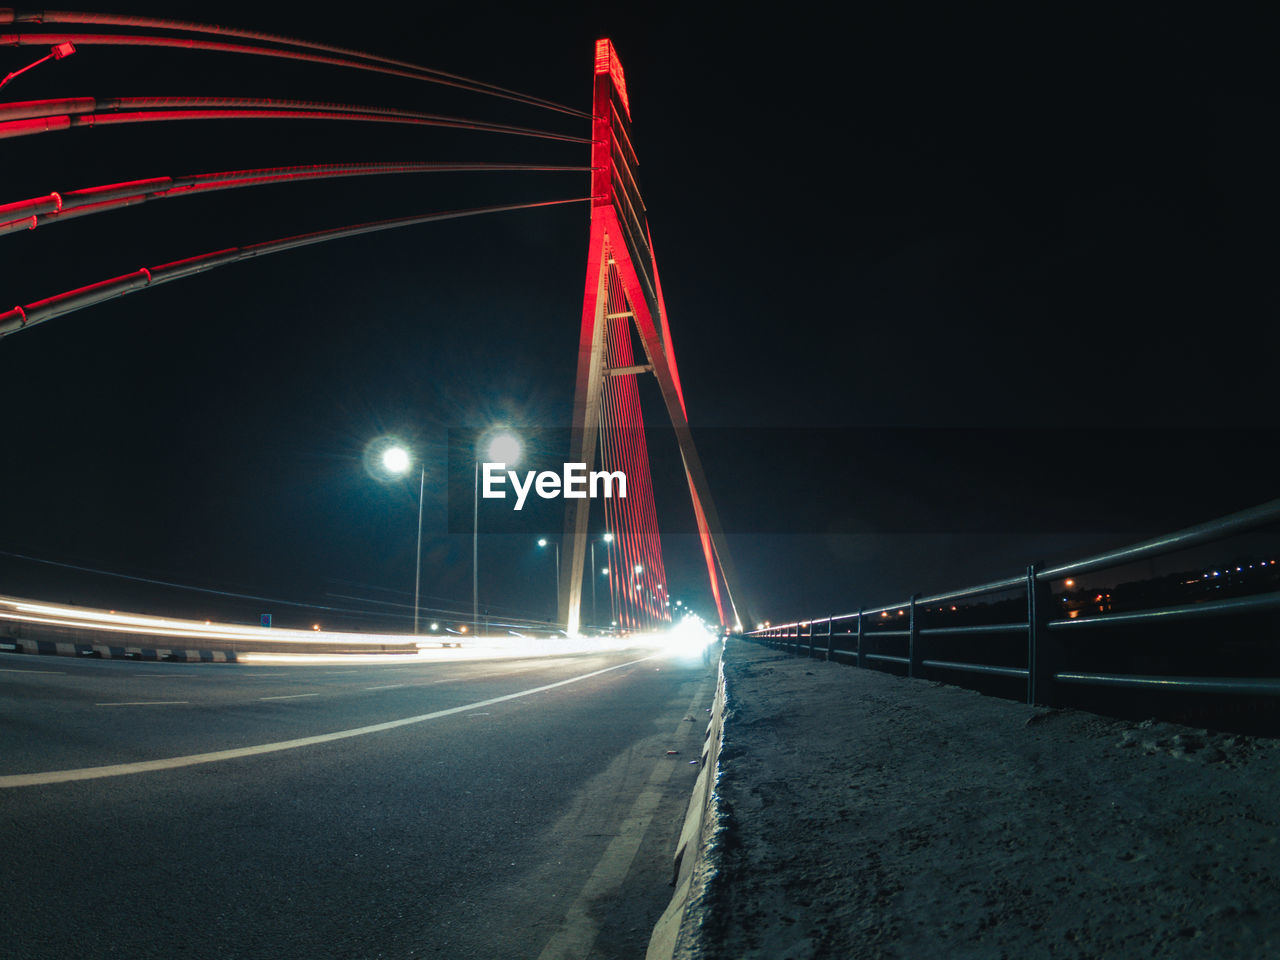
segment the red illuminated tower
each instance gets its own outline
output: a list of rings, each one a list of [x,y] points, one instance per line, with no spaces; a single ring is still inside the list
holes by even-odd
[[[723,532],[689,428],[663,297],[643,205],[635,175],[637,161],[630,133],[630,111],[623,68],[609,39],[600,39],[596,44],[592,150],[592,189],[590,235],[577,368],[571,460],[595,468],[599,437],[618,426],[619,416],[602,426],[602,397],[606,397],[605,378],[634,378],[653,372],[680,449],[713,595],[722,624],[739,628],[749,617]],[[558,616],[570,634],[578,632],[581,622],[582,578],[588,538],[589,499],[568,500]],[[646,363],[609,366],[630,356],[631,324],[643,345]],[[642,430],[636,404],[630,408],[632,431]],[[631,569],[626,569],[624,587],[631,588]]]

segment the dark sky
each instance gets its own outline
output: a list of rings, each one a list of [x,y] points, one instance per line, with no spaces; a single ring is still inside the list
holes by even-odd
[[[973,582],[1242,508],[1276,496],[1269,430],[1277,426],[1275,19],[1212,12],[996,13],[918,6],[831,15],[828,5],[741,6],[571,5],[513,10],[487,3],[333,8],[287,3],[242,10],[182,3],[129,5],[128,12],[250,27],[385,53],[589,109],[594,39],[611,35],[627,71],[642,182],[691,421],[757,617],[815,615]],[[390,431],[418,444],[443,479],[447,433],[501,419],[531,426],[563,427],[570,411],[587,238],[587,208],[572,206],[412,228],[266,258],[120,299],[6,338],[0,345],[0,550],[145,577],[330,606],[353,604],[337,595],[403,600],[412,588],[416,483],[380,485],[362,471],[363,444]],[[585,195],[585,174],[449,174],[272,187],[162,203],[0,238],[0,301],[21,304],[109,276],[230,245],[367,220],[483,204]],[[99,128],[2,141],[0,202],[142,177],[329,161],[474,160],[587,163],[586,147],[475,133],[357,124],[222,122]],[[225,55],[84,47],[73,58],[39,67],[0,92],[5,100],[82,96],[253,96],[398,106],[587,134],[585,121],[405,80]],[[482,543],[482,593],[496,611],[550,614],[552,569],[530,534]],[[444,482],[428,490],[423,593],[441,608],[470,606],[470,537],[447,532]],[[705,610],[708,600],[676,482],[657,477],[672,585]],[[10,560],[0,567],[12,590],[89,602],[141,587]],[[136,602],[183,611],[206,601],[156,589]],[[0,73],[28,63],[39,51],[0,49]],[[968,430],[936,446],[939,427]]]

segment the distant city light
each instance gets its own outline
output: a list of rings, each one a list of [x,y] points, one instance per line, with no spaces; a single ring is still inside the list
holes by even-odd
[[[614,536],[612,532],[604,532],[602,540],[607,543],[613,542]]]
[[[1064,581],[1064,585],[1069,588],[1074,586],[1076,582],[1072,579],[1069,578]]]
[[[605,567],[601,569],[601,574],[604,575],[608,575],[609,573],[609,567]]]
[[[438,622],[432,622],[430,625],[430,630],[435,631],[439,630],[439,626]]]
[[[537,542],[538,547],[545,547],[548,542],[545,538],[540,538]]]

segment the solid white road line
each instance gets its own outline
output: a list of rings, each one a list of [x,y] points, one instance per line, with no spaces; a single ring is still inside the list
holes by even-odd
[[[364,688],[367,690],[381,690],[401,688],[407,686],[407,684],[391,684],[389,685],[385,685],[369,687]]]
[[[49,671],[19,668],[0,668],[0,672],[30,673],[35,674],[66,675],[64,671]]]
[[[271,696],[269,697],[263,697],[257,698],[261,701],[272,700],[282,700],[303,698],[320,696],[318,693],[309,693],[307,694]]]
[[[646,661],[662,654],[649,656],[552,683],[486,700],[411,717],[309,737],[205,753],[153,760],[92,767],[0,776],[0,789],[75,781],[172,769],[206,763],[223,761],[305,747],[395,729],[525,697],[575,683]]]
[[[604,898],[616,894],[626,877],[662,798],[664,787],[676,768],[684,766],[683,762],[664,757],[658,760],[626,819],[620,824],[617,834],[610,842],[577,898],[567,911],[562,927],[551,938],[538,956],[538,960],[579,960],[590,956],[600,925],[592,918],[590,906]],[[703,681],[685,716],[699,716],[698,708],[708,695],[708,681]],[[681,742],[699,727],[696,722],[690,727],[683,719],[672,737],[672,742]]]
[[[190,703],[187,701],[137,701],[133,702],[116,702],[96,703],[95,706],[103,706],[107,707],[112,706],[143,705],[162,705],[185,704]]]
[[[185,674],[175,673],[171,674],[165,673],[140,673],[134,676],[140,678],[184,679],[197,679],[206,680],[211,678],[207,676],[197,676],[189,674]]]

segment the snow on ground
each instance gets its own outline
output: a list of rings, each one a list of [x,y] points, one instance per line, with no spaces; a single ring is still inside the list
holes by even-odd
[[[1154,721],[1126,722],[1072,710],[1048,711],[947,686],[793,656],[747,641],[730,641],[724,658],[728,701],[718,794],[726,817],[711,864],[717,869],[693,909],[703,926],[689,957],[722,958],[975,958],[1280,957],[1280,741],[1211,733]]]

